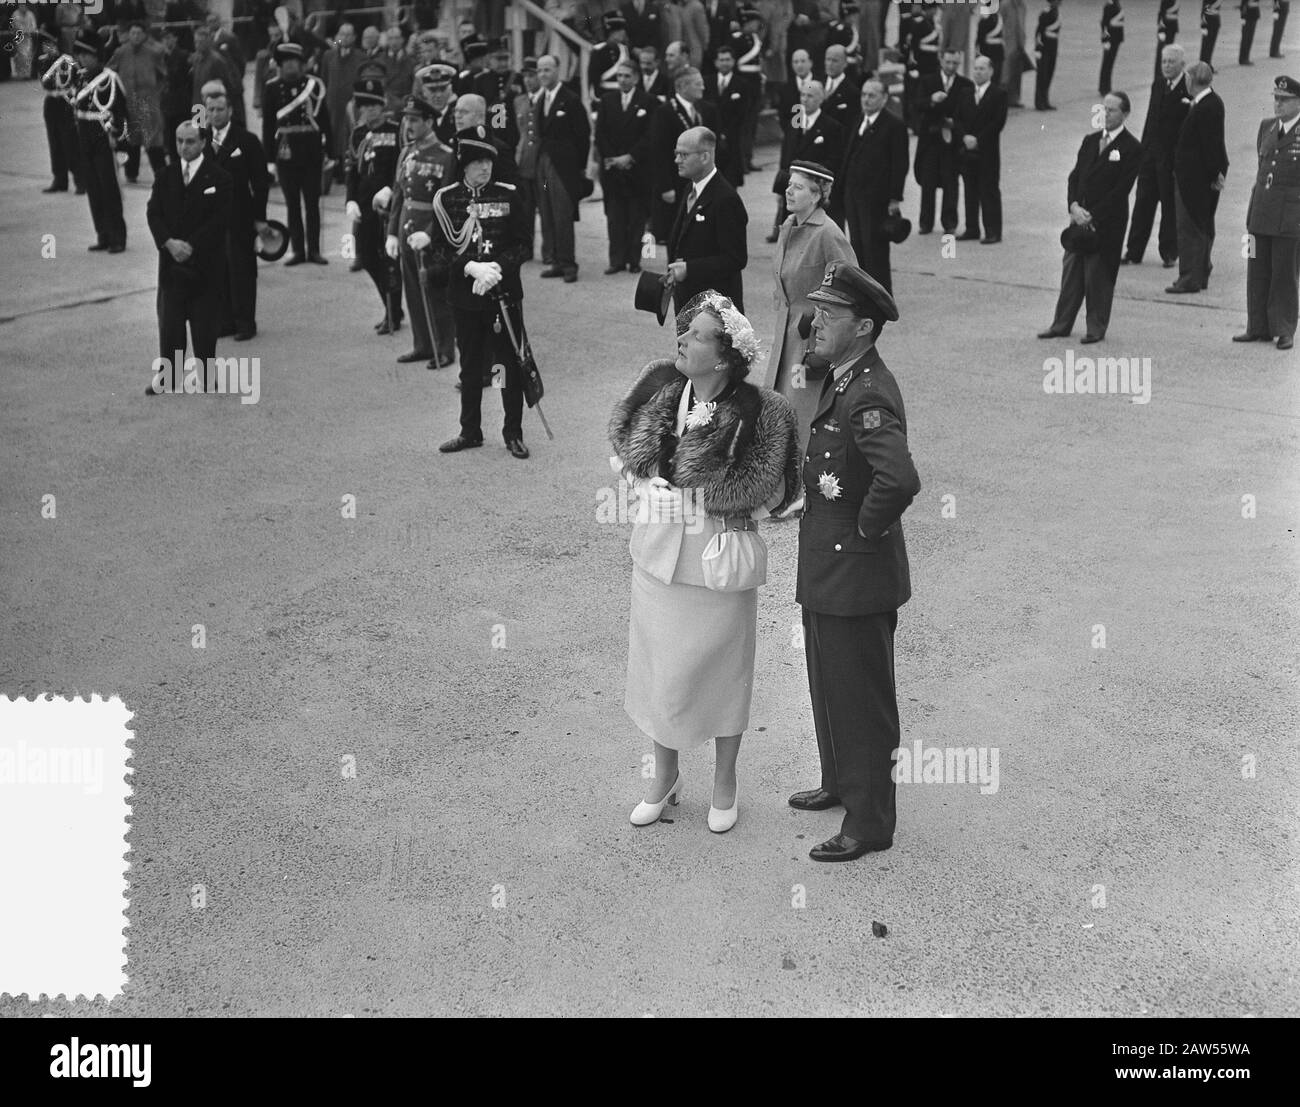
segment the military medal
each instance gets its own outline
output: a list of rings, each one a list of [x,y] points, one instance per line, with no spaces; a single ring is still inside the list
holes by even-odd
[[[824,472],[819,475],[818,484],[819,490],[825,499],[832,502],[841,496],[842,490],[837,476],[830,473]]]

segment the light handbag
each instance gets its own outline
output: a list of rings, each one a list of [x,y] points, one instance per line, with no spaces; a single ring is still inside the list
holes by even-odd
[[[701,556],[705,586],[713,591],[732,592],[754,589],[766,583],[768,556],[767,543],[758,532],[756,522],[751,519],[727,519],[725,529],[712,537]]]

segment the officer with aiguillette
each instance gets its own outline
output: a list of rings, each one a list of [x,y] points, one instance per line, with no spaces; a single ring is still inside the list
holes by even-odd
[[[523,393],[520,369],[510,332],[522,342],[522,286],[518,271],[528,252],[531,235],[515,186],[492,179],[499,148],[483,127],[462,130],[457,139],[457,161],[461,179],[438,192],[433,203],[437,226],[433,250],[436,278],[445,283],[455,316],[460,359],[461,414],[459,435],[438,447],[444,454],[482,446],[481,397],[484,384],[492,381],[492,366],[503,365],[502,397],[505,414],[503,432],[507,449],[517,460],[530,457],[522,438]]]
[[[427,277],[421,282],[420,269],[435,230],[433,199],[437,191],[455,178],[456,155],[434,134],[435,107],[427,101],[413,95],[407,98],[402,115],[407,121],[410,143],[402,152],[393,187],[386,251],[390,259],[399,259],[413,339],[413,350],[396,358],[399,363],[427,361],[429,370],[441,368],[455,361],[455,323],[444,288],[437,287]]]
[[[892,295],[860,267],[832,261],[819,288],[807,297],[816,305],[814,353],[830,365],[812,421],[803,469],[805,507],[800,529],[796,601],[802,605],[806,660],[821,767],[821,787],[790,796],[790,807],[818,811],[842,805],[845,811],[841,832],[809,851],[814,862],[847,862],[892,845],[896,819],[892,753],[901,741],[894,672],[894,637],[898,610],[910,597],[909,567],[900,518],[921,488],[908,448],[905,410],[900,390],[875,346],[883,324],[899,319]]]
[[[385,310],[385,316],[375,328],[379,334],[390,334],[400,329],[402,318],[400,268],[385,252],[387,206],[391,200],[400,147],[399,124],[383,113],[386,101],[383,78],[371,78],[355,81],[353,100],[358,126],[347,167],[346,186],[346,212],[356,225],[356,254],[361,266],[373,281]]]

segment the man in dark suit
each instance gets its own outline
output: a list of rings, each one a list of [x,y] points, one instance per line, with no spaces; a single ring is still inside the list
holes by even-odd
[[[1300,304],[1300,227],[1295,216],[1300,203],[1300,80],[1280,75],[1274,83],[1275,118],[1262,120],[1257,135],[1258,168],[1247,212],[1247,228],[1252,249],[1247,260],[1247,330],[1232,339],[1239,342],[1266,341],[1276,336],[1278,350],[1292,349]]]
[[[160,357],[172,366],[172,382],[179,380],[187,347],[187,322],[195,357],[202,362],[206,373],[209,359],[215,357],[222,305],[225,242],[230,218],[232,180],[213,158],[205,155],[205,141],[199,128],[190,121],[179,126],[176,135],[179,158],[155,179],[147,205],[147,222],[159,252],[157,307]],[[158,375],[145,391],[152,396],[164,391]]]
[[[639,62],[639,82],[650,97],[660,103],[666,102],[672,96],[672,87],[664,70],[660,67],[658,51],[654,46],[645,46],[638,49],[637,53]]]
[[[538,113],[538,178],[544,253],[551,252],[555,261],[541,275],[548,278],[562,277],[567,284],[578,280],[578,266],[575,255],[574,230],[590,140],[590,125],[587,113],[578,95],[560,83],[557,59],[549,54],[538,58],[538,74],[543,88],[536,109]]]
[[[1158,238],[1159,252],[1166,268],[1172,268],[1177,258],[1178,237],[1174,187],[1173,155],[1178,135],[1190,105],[1184,66],[1184,49],[1176,43],[1164,47],[1161,58],[1162,74],[1153,84],[1141,140],[1143,153],[1125,256],[1125,263],[1140,264],[1151,233],[1157,204],[1161,211]]]
[[[649,216],[650,184],[648,177],[650,162],[650,125],[655,103],[639,82],[637,67],[628,59],[615,68],[619,91],[604,94],[598,109],[594,135],[596,151],[601,160],[603,192],[609,247],[609,264],[604,275],[611,275],[625,269],[633,273],[640,270],[641,239]]]
[[[843,160],[846,136],[843,128],[823,110],[824,96],[822,83],[810,80],[802,95],[803,115],[795,118],[794,125],[785,135],[782,145],[779,168],[771,190],[778,196],[777,215],[768,242],[776,242],[780,227],[788,215],[784,197],[789,181],[789,168],[795,160],[805,160],[820,164],[834,174]]]
[[[706,80],[705,101],[712,103],[717,113],[721,152],[719,162],[721,172],[733,186],[740,188],[744,179],[744,165],[742,142],[744,130],[751,109],[750,86],[734,72],[736,61],[732,46],[729,41],[719,45],[714,53],[713,73]]]
[[[1229,164],[1225,142],[1225,109],[1222,99],[1212,90],[1213,70],[1208,63],[1196,62],[1186,71],[1192,103],[1179,134],[1174,154],[1175,193],[1177,206],[1179,279],[1165,291],[1172,293],[1197,292],[1207,287],[1211,268],[1211,254],[1215,233],[1215,214]]]
[[[918,137],[914,169],[921,192],[918,234],[930,234],[934,225],[936,192],[941,188],[943,194],[940,221],[944,233],[955,232],[958,219],[958,192],[957,135],[954,122],[955,109],[967,90],[973,90],[973,83],[957,72],[963,58],[960,49],[943,50],[940,59],[940,72],[919,79],[915,113],[918,120]]]
[[[661,5],[657,0],[628,0],[618,8],[626,23],[629,45],[635,50],[649,46],[657,49],[660,45]]]
[[[816,305],[814,354],[829,364],[803,462],[804,510],[800,524],[796,601],[801,605],[806,661],[821,768],[820,787],[791,795],[789,805],[800,810],[820,811],[843,805],[841,832],[810,850],[811,859],[823,862],[845,862],[892,846],[896,820],[893,755],[901,739],[894,670],[894,636],[900,607],[910,599],[910,572],[900,517],[921,489],[908,447],[906,415],[900,389],[876,348],[882,326],[899,318],[892,296],[863,270],[842,262],[831,262],[820,287],[807,297]]]
[[[881,225],[888,215],[899,216],[908,168],[908,135],[906,125],[886,108],[887,93],[879,78],[865,81],[862,92],[862,122],[849,140],[841,171],[837,178],[832,199],[832,215],[838,219],[841,212],[852,245],[862,268],[892,295],[890,264],[890,240],[881,230]]]
[[[842,127],[846,135],[854,131],[860,123],[861,101],[861,89],[846,72],[848,56],[844,46],[837,44],[827,48],[825,59],[826,79],[824,83],[825,93],[822,110]]]
[[[673,159],[679,137],[685,130],[695,127],[707,127],[716,137],[719,130],[717,113],[712,104],[703,101],[704,81],[699,71],[689,66],[680,70],[675,81],[675,95],[653,113],[651,127],[652,172],[653,176],[652,227],[657,242],[666,242],[684,193],[690,184]]]
[[[716,167],[717,138],[707,127],[693,127],[682,132],[675,142],[674,157],[687,184],[679,201],[676,218],[668,239],[668,276],[671,283],[675,310],[679,312],[694,295],[712,289],[729,297],[739,311],[744,312],[742,272],[747,263],[746,227],[748,219],[742,200]]]
[[[236,341],[247,341],[256,334],[257,262],[256,237],[266,226],[266,206],[271,182],[264,150],[256,136],[233,121],[232,112],[223,86],[214,81],[204,92],[204,105],[210,134],[208,152],[216,165],[228,173],[232,181],[230,217],[226,245],[228,303],[231,327]]]
[[[1126,93],[1115,91],[1104,98],[1105,120],[1103,129],[1084,138],[1068,181],[1067,195],[1072,228],[1092,228],[1096,235],[1079,249],[1067,246],[1064,257],[1061,288],[1051,328],[1039,334],[1040,338],[1069,337],[1079,309],[1086,301],[1086,332],[1081,341],[1086,344],[1102,341],[1107,331],[1129,209],[1129,195],[1136,179],[1142,154],[1140,142],[1126,130],[1125,122],[1132,106]]]
[[[960,239],[992,244],[1000,241],[1002,233],[1002,205],[1000,187],[1000,136],[1006,122],[1008,111],[1007,92],[994,82],[994,67],[989,57],[976,57],[973,67],[974,84],[964,91],[954,113],[954,126],[960,145],[958,153],[964,193],[966,225]],[[984,233],[981,237],[981,214]]]

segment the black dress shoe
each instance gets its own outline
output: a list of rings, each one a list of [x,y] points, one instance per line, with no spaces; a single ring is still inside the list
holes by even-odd
[[[1276,343],[1277,350],[1289,350],[1293,348],[1294,343],[1293,336],[1279,336]]]
[[[641,273],[641,265],[633,263],[635,264],[629,264],[627,268],[629,273],[636,274]]]
[[[1070,335],[1049,329],[1037,334],[1038,339],[1066,338]]]
[[[99,252],[108,250],[110,246],[106,243],[96,243],[87,247],[88,252]]]
[[[306,262],[306,258],[300,255],[291,255],[285,260],[284,265],[287,267],[300,265]]]
[[[402,321],[399,319],[391,321],[384,319],[375,328],[377,334],[382,335],[387,335],[397,333],[401,328]]]
[[[307,258],[307,261],[313,264],[320,265],[328,265],[329,263],[327,259],[326,259],[318,253],[310,253]]]
[[[515,439],[506,441],[506,448],[513,457],[517,459],[525,459],[529,458],[530,454],[527,448],[523,443],[521,439]]]
[[[110,254],[119,254],[125,251],[126,247],[124,243],[116,243],[107,247],[107,252]]]
[[[871,852],[887,850],[892,847],[892,840],[877,842],[859,841],[841,833],[811,849],[809,855],[812,860],[822,862],[844,862],[854,860]]]
[[[1169,269],[1173,268],[1177,266],[1177,258],[1172,259],[1166,259],[1162,260],[1162,268]]]
[[[981,237],[978,232],[967,232],[957,236],[957,241],[978,241]]]
[[[603,269],[603,275],[613,275],[623,272],[623,266],[611,266]]]
[[[543,270],[540,275],[543,278],[559,278],[564,276],[564,271],[554,265]]]
[[[241,342],[250,340],[256,336],[256,329],[253,330],[247,330],[239,331],[233,335],[233,340],[237,342]]]
[[[364,268],[363,264],[359,261],[353,261],[349,267],[349,273],[361,272]]]
[[[426,368],[430,370],[439,370],[455,363],[455,358],[449,357],[434,357],[429,359]]]
[[[47,194],[68,191],[68,185],[66,181],[61,183],[55,181],[49,186],[40,191]]]
[[[480,438],[476,440],[468,439],[461,435],[457,435],[456,437],[440,445],[438,448],[440,452],[447,453],[458,452],[465,449],[481,447],[484,441]]]
[[[1248,332],[1232,336],[1232,341],[1240,343],[1255,342],[1263,341],[1264,342],[1270,341],[1271,337],[1267,335],[1252,334]]]
[[[988,236],[980,239],[980,244],[997,244],[1002,241],[1001,236]]]
[[[1130,256],[1125,256],[1121,258],[1121,265],[1137,265],[1141,264],[1141,258],[1134,258]]]
[[[577,270],[566,272],[563,275],[563,279],[565,283],[575,283],[578,279],[578,273]]]
[[[428,351],[412,351],[396,357],[396,361],[403,364],[429,360],[434,356],[432,352]]]
[[[1204,290],[1198,287],[1183,286],[1176,283],[1165,288],[1165,293],[1174,294],[1195,293]]]
[[[779,232],[774,231],[765,237],[765,242],[772,244],[777,243],[779,236]]]
[[[1093,344],[1101,341],[1104,336],[1085,334],[1080,340],[1080,344]]]
[[[798,792],[789,797],[788,802],[789,806],[801,810],[817,811],[826,810],[840,805],[841,801],[822,788]]]
[[[916,232],[920,235],[928,235],[934,232],[932,227],[918,227]]]
[[[84,186],[78,185],[75,189],[75,195],[86,195],[86,190]]]

